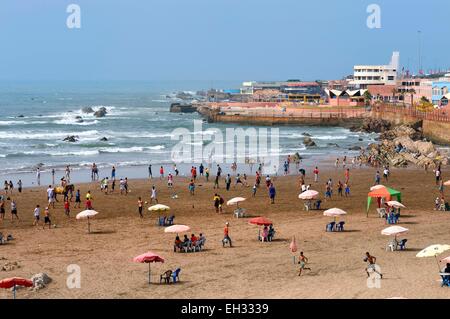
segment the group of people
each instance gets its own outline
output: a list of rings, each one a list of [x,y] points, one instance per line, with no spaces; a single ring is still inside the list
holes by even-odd
[[[182,241],[178,235],[177,235],[174,242],[174,252],[178,251],[176,250],[183,251],[196,251],[196,248],[202,249],[204,244],[205,244],[206,239],[205,237],[201,232],[198,237],[194,234],[192,233],[190,238],[189,239],[188,235],[184,235],[184,237]]]

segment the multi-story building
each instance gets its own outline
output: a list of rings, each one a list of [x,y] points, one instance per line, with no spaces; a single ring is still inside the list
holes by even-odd
[[[398,74],[400,56],[399,52],[394,52],[391,59],[390,63],[387,65],[355,65],[353,79],[350,83],[351,86],[358,89],[366,89],[368,85],[396,85],[397,78]]]

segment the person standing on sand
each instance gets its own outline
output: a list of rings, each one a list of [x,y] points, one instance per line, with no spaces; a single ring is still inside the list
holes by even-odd
[[[226,190],[229,191],[230,189],[231,182],[231,178],[230,174],[227,174],[225,181],[226,185]]]
[[[75,203],[74,208],[80,208],[81,204],[81,194],[79,189],[78,188],[75,196]]]
[[[389,172],[389,170],[387,166],[385,166],[383,172],[383,176],[385,181],[388,182]]]
[[[231,239],[229,235],[229,224],[227,221],[225,224],[224,233],[224,237],[222,243],[223,241],[223,247],[225,247],[225,244],[228,243],[229,243],[230,247],[232,247],[232,243]]]
[[[314,182],[318,183],[316,182],[318,182],[319,174],[319,170],[317,166],[316,166],[313,172],[314,174]]]
[[[441,174],[440,167],[438,167],[435,171],[434,170],[435,174],[436,185],[438,185],[441,178]]]
[[[257,187],[256,183],[255,183],[252,189],[252,197],[255,197],[256,196],[257,188]]]
[[[366,251],[366,256],[364,259],[364,261],[368,263],[368,265],[366,269],[367,276],[370,277],[370,275],[369,270],[370,270],[376,273],[382,278],[383,276],[381,273],[376,270],[376,257],[369,254],[371,253],[367,252]]]
[[[15,200],[12,200],[11,203],[11,220],[12,222],[14,217],[16,217],[17,220],[20,220],[18,216],[17,210],[17,206]]]
[[[217,189],[215,188],[219,189],[219,179],[220,175],[216,175],[214,185],[214,187],[212,188]]]
[[[142,215],[143,207],[143,202],[140,196],[138,199],[138,212],[140,216],[140,218],[143,218],[143,213]]]
[[[194,196],[195,192],[195,184],[194,179],[191,179],[188,187],[189,191],[191,196]]]
[[[202,162],[199,167],[199,175],[202,176],[204,175],[204,167]]]
[[[339,166],[339,158],[337,158],[335,162],[335,168],[338,168]]]
[[[19,178],[18,184],[17,182],[18,188],[19,193],[23,192],[22,191],[22,182]]]
[[[345,172],[345,183],[348,184],[350,176],[350,170],[348,167]]]
[[[55,169],[52,169],[51,173],[52,175],[52,186],[56,185],[55,184]]]
[[[442,197],[443,195],[444,197],[444,181],[441,179],[439,182],[439,191]]]
[[[39,225],[40,215],[40,207],[39,205],[35,205],[37,206],[35,207],[33,215],[34,215],[34,219],[33,226],[37,226]]]
[[[49,229],[51,229],[51,223],[49,209],[47,206],[44,211],[44,220],[43,229],[45,229],[45,225],[47,224],[49,225]]]
[[[380,172],[378,171],[376,171],[375,178],[375,185],[379,185],[381,180]]]
[[[346,164],[347,158],[348,157],[344,156],[342,163],[344,170],[346,168]]]
[[[311,268],[307,267],[306,268],[306,263],[307,265],[309,259],[302,253],[304,252],[300,252],[300,254],[298,264],[300,265],[299,272],[298,276],[301,276],[303,270],[310,270],[311,272]]]
[[[219,213],[220,201],[220,196],[216,193],[215,192],[213,199],[215,209],[216,213]]]
[[[115,166],[112,167],[111,176],[111,180],[112,180],[114,181],[116,177],[116,170]]]
[[[48,204],[51,205],[52,205],[53,209],[55,206],[55,193],[54,195],[55,190],[53,189],[51,185],[49,185],[47,191]]]
[[[36,175],[37,181],[37,185],[40,186],[40,178],[41,174],[40,169],[41,168],[37,167]]]
[[[70,217],[70,203],[68,199],[66,199],[64,203],[64,207],[65,215],[68,217]]]
[[[209,168],[207,168],[209,167],[205,168],[205,174],[206,182],[209,182],[209,177],[210,173],[209,172]]]
[[[163,166],[160,166],[160,179],[162,180],[164,177],[164,170]]]
[[[149,164],[148,169],[149,178],[152,179],[152,166],[153,165]]]
[[[155,187],[156,186],[152,186],[151,193],[150,204],[154,203],[153,202],[153,199],[157,204],[158,202],[157,195],[157,191]]]
[[[271,204],[274,204],[275,202],[276,190],[272,182],[269,187],[269,196]]]
[[[179,176],[179,171],[176,165],[177,164],[174,164],[174,168],[175,176]]]
[[[4,220],[5,214],[5,201],[3,197],[2,197],[0,201],[0,219],[3,220]]]
[[[350,187],[348,183],[347,183],[344,185],[345,189],[345,195],[346,197],[350,196]]]

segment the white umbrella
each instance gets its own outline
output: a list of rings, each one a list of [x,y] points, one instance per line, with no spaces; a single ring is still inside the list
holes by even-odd
[[[228,206],[236,204],[238,208],[239,205],[239,202],[242,202],[246,200],[246,198],[240,197],[237,197],[233,198],[227,201],[227,204]]]
[[[347,214],[346,212],[338,208],[332,208],[325,211],[324,211],[323,215],[326,216],[335,217]]]
[[[170,210],[170,207],[162,204],[159,204],[151,206],[147,209],[150,211],[166,211]]]
[[[437,259],[437,255],[441,254],[446,251],[450,249],[450,245],[446,245],[436,244],[434,245],[428,246],[418,253],[417,253],[416,257],[422,258],[427,257],[435,257],[440,272],[440,267],[439,263]]]
[[[378,189],[387,188],[383,185],[376,185],[372,187],[371,186],[370,191],[373,191]]]
[[[190,227],[185,225],[171,225],[173,226],[166,227],[164,231],[166,233],[178,233],[185,232],[190,230]]]
[[[398,235],[406,232],[410,230],[409,229],[399,226],[391,226],[387,228],[386,228],[381,231],[381,234],[390,236],[393,235],[397,236]]]
[[[98,214],[98,212],[93,210],[86,210],[81,212],[76,215],[76,219],[87,219],[88,221],[88,231],[90,234],[90,217],[92,217]]]
[[[298,195],[300,196],[297,196],[301,199],[308,200],[314,199],[315,197],[319,195],[319,192],[318,192],[314,190],[308,190],[304,192]]]
[[[406,208],[406,206],[401,203],[397,201],[388,201],[386,204],[389,206],[396,208]]]

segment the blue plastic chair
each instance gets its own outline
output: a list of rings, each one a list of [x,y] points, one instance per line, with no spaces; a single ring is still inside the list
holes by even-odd
[[[332,223],[327,224],[326,229],[327,232],[331,232],[334,231],[335,222],[330,222]]]
[[[169,226],[173,225],[174,219],[174,217],[176,216],[172,215],[168,217],[166,221],[166,225]]]
[[[344,231],[344,226],[345,222],[343,221],[339,222],[336,226],[336,230],[338,231],[342,231],[340,232]]]
[[[177,283],[175,282],[179,281],[179,274],[181,270],[182,269],[178,268],[176,270],[172,272],[172,277],[173,283]]]
[[[404,250],[406,249],[406,245],[407,239],[404,239],[400,241],[398,245],[399,245],[400,250]]]
[[[446,287],[450,287],[450,276],[446,275],[441,275],[442,280],[441,281],[441,287],[448,286]]]

